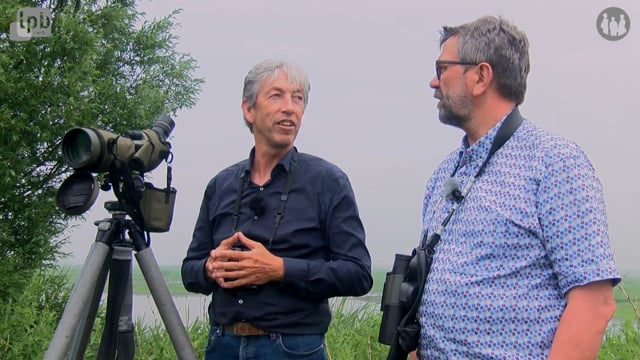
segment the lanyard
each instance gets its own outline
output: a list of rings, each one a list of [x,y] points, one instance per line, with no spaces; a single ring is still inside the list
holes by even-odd
[[[297,161],[298,153],[294,148],[286,183],[280,198],[280,205],[275,217],[274,226],[266,248],[271,249],[271,245],[275,237],[283,215],[288,198],[289,191],[292,183],[294,173],[297,167],[298,162]],[[241,205],[241,201],[244,189],[246,177],[244,172],[240,177],[239,188],[236,199],[232,216],[233,217],[232,228],[232,233],[236,232],[239,219],[239,213]]]
[[[455,201],[444,220],[434,233],[429,236],[426,231],[420,244],[420,248],[424,251],[425,247],[432,256],[435,252],[435,247],[441,238],[441,234],[445,227],[449,222],[455,211],[465,199],[476,179],[482,175],[488,162],[495,152],[503,146],[515,132],[521,124],[523,120],[518,108],[515,107],[500,126],[487,156],[473,178],[468,181],[461,193],[461,201]],[[452,178],[457,171],[460,165],[460,158],[451,176]]]

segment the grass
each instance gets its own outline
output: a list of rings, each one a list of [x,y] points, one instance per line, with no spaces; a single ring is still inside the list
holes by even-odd
[[[379,311],[379,305],[370,303],[353,311],[347,310],[348,306],[348,300],[343,298],[333,304],[332,309],[333,318],[328,332],[326,337],[328,351],[332,359],[385,359],[388,350],[388,346],[382,344],[377,341],[379,325],[382,317]]]
[[[174,295],[186,295],[190,293],[185,290],[181,280],[180,265],[173,265],[171,266],[161,266],[160,271],[163,276],[171,294]],[[151,294],[140,268],[136,264],[133,268],[132,278],[133,286],[133,293],[142,295]],[[65,268],[69,275],[69,280],[72,284],[76,282],[82,270],[82,266],[78,265],[75,265]]]
[[[638,318],[635,322],[630,319],[626,319],[618,332],[606,334],[600,350],[598,360],[640,360],[640,328],[638,328]]]
[[[640,277],[632,277],[628,276],[623,279],[622,283],[614,288],[614,295],[617,305],[615,317],[623,319],[629,319],[633,318],[640,319],[639,309],[638,309],[637,305],[640,298]]]
[[[80,267],[42,273],[30,280],[30,285],[19,298],[0,304],[0,359],[35,359],[42,358],[50,341],[71,286],[71,282],[76,279],[80,273]],[[337,299],[332,302],[333,318],[327,336],[327,344],[332,360],[382,360],[386,358],[388,347],[377,342],[379,325],[382,317],[378,303],[374,301],[363,306],[353,307],[348,303],[349,299]],[[640,360],[640,330],[633,320],[639,318],[628,318],[617,331],[610,331],[605,337],[598,360]],[[136,359],[172,359],[176,357],[173,346],[163,325],[150,325],[141,321],[136,321]],[[201,318],[193,322],[186,328],[198,358],[203,358],[209,327],[207,319]],[[639,298],[640,278],[626,277],[621,288],[616,288],[616,299],[621,302],[619,308],[624,312],[624,300],[632,307],[629,300]],[[96,358],[102,330],[104,326],[104,306],[101,306],[85,356],[87,358]],[[169,281],[176,281],[179,277],[178,267],[162,268],[163,273]],[[380,290],[384,272],[376,272],[374,289]],[[141,275],[134,272],[134,278],[141,282]]]
[[[377,338],[382,314],[379,310],[379,298],[371,297],[366,305],[352,308],[348,304],[349,299],[342,298],[332,302],[333,318],[327,336],[327,344],[332,360],[382,360],[387,358],[388,346],[378,343]],[[637,305],[640,298],[640,276],[625,276],[622,283],[613,290],[617,305],[617,310],[614,316],[622,321],[620,326],[606,334],[598,360],[640,360],[640,330],[637,325],[640,318],[637,311]],[[166,359],[175,357],[171,342],[163,325],[149,325],[137,320],[136,331],[137,346],[136,351],[136,359]],[[198,357],[203,359],[209,328],[208,319],[202,318],[190,323],[187,329]],[[160,269],[173,295],[188,295],[181,284],[180,267],[175,266],[164,266]],[[135,294],[150,294],[139,268],[135,265],[132,276]],[[378,293],[382,291],[386,270],[377,270],[373,272],[374,282],[372,291]],[[98,334],[94,335],[87,351],[87,358],[95,357],[100,340]],[[80,265],[67,268],[70,283],[74,283],[81,271]],[[98,323],[93,330],[102,328]]]

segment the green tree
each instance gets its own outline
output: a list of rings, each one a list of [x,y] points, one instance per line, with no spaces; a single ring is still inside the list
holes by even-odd
[[[147,129],[158,115],[192,107],[195,103],[203,80],[195,77],[196,62],[189,55],[177,51],[175,47],[177,38],[173,33],[177,11],[159,20],[148,21],[136,10],[135,1],[62,0],[36,1],[3,0],[0,4],[0,131],[0,260],[0,300],[19,295],[34,271],[55,262],[61,255],[60,250],[65,241],[64,232],[71,219],[55,207],[55,192],[70,170],[63,165],[60,149],[61,137],[72,127],[97,127],[120,133],[129,129]],[[11,40],[9,35],[10,23],[16,21],[17,10],[25,7],[45,7],[52,11],[52,35],[20,42]]]

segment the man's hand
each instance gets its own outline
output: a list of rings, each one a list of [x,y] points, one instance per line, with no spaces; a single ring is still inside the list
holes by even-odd
[[[210,255],[205,265],[206,274],[215,281],[221,288],[235,288],[250,285],[260,285],[272,281],[281,281],[284,277],[284,264],[282,258],[273,255],[260,243],[247,238],[244,234],[237,232],[230,237],[222,241],[218,247],[210,252]],[[243,246],[247,250],[232,250],[233,246]]]

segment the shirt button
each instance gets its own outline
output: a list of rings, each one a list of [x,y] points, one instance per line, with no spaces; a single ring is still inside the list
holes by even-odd
[[[258,216],[254,216],[253,218],[254,220],[258,220],[260,218]]]
[[[259,191],[263,191],[264,189],[264,187],[260,187],[259,190]]]
[[[244,301],[241,299],[239,299],[238,302],[239,304],[243,304]]]

